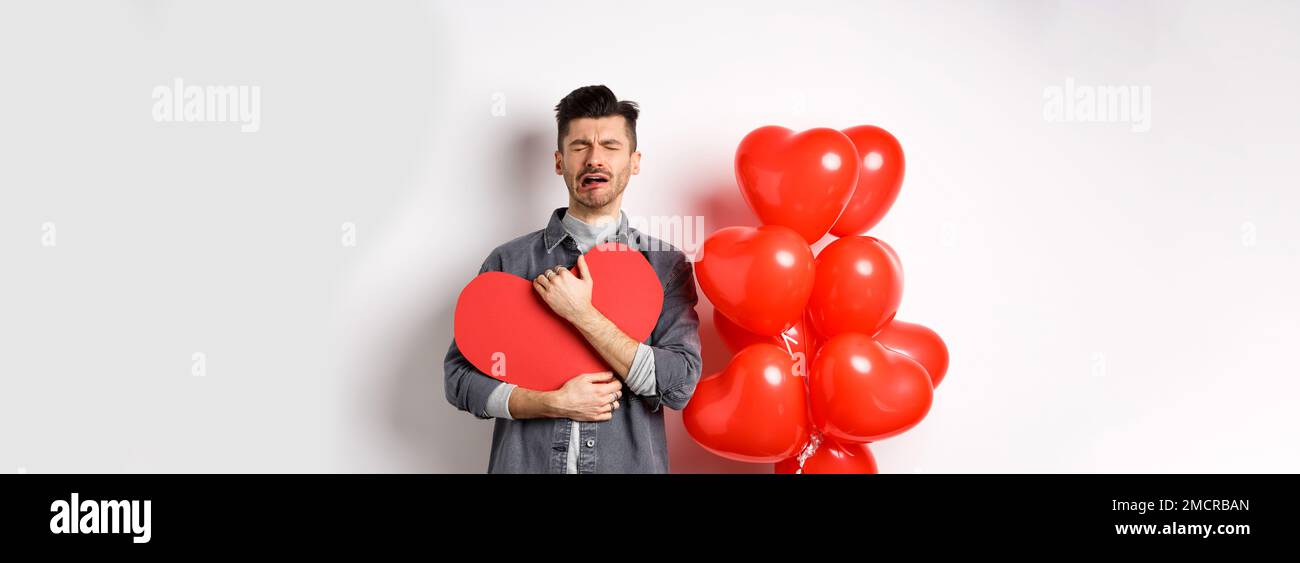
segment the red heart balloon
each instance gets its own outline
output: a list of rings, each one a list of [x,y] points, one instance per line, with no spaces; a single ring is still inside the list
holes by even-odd
[[[875,340],[890,349],[908,356],[922,365],[930,377],[933,387],[937,388],[947,372],[949,364],[949,353],[945,343],[937,333],[927,327],[894,319],[876,334]]]
[[[799,322],[814,283],[814,258],[806,242],[790,229],[778,226],[762,226],[757,228],[745,227],[730,227],[719,230],[705,240],[702,259],[696,265],[697,278],[703,291],[717,310],[746,330],[761,335],[777,335]]]
[[[703,447],[714,454],[734,460],[759,463],[774,463],[795,454],[803,448],[809,435],[804,379],[792,375],[793,362],[786,351],[771,344],[755,344],[739,352],[723,371],[704,378],[698,382],[693,395],[682,413],[683,423],[690,436]]]
[[[893,318],[901,301],[903,284],[901,264],[892,248],[875,237],[856,236],[839,239],[822,249],[816,260],[816,281],[808,302],[808,309],[816,331],[825,338],[831,338],[840,334],[851,332],[873,335]]]
[[[795,325],[777,336],[763,336],[748,331],[733,322],[714,308],[713,319],[715,328],[730,351],[734,354],[753,344],[766,343],[785,348],[791,353],[803,353],[806,362],[811,363],[819,344],[817,335],[807,329],[809,320],[801,318]],[[796,376],[801,373],[796,369]]]
[[[774,468],[776,474],[878,474],[877,462],[867,444],[840,444],[826,438],[813,454],[806,459],[801,472],[797,455],[776,464]]]
[[[844,134],[854,143],[860,158],[860,171],[855,189],[843,212],[830,231],[833,235],[841,237],[862,234],[877,224],[886,214],[897,198],[903,180],[905,164],[902,148],[896,138],[883,128],[867,125],[842,130]]]
[[[731,321],[716,308],[713,312],[714,326],[729,350],[734,354],[751,345],[763,343],[781,346],[781,338],[777,336],[769,336],[759,335],[748,331]]]
[[[504,272],[485,272],[472,280],[460,293],[454,315],[454,336],[461,353],[483,373],[526,388],[544,391],[556,390],[575,375],[610,370],[607,364],[574,327],[551,310],[533,288],[531,281]],[[663,305],[663,289],[653,269],[641,253],[622,244],[608,243],[592,249],[584,256],[593,280],[592,304],[631,338],[640,342],[648,338],[657,322]]]
[[[752,131],[742,139],[736,151],[735,172],[742,194],[763,224],[788,226],[803,237],[808,244],[815,243],[829,231],[848,203],[858,180],[859,158],[852,140],[839,131],[827,128],[815,128],[799,133],[780,126],[765,126]]]
[[[842,443],[857,443],[880,440],[902,433],[919,423],[929,411],[934,391],[925,369],[911,358],[888,349],[863,334],[847,333],[830,339],[822,347],[814,361],[809,384],[809,391],[814,425],[825,435]]]

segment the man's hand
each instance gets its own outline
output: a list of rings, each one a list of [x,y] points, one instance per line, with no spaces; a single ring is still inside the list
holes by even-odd
[[[626,377],[636,354],[638,343],[629,337],[591,304],[593,281],[584,256],[579,256],[576,264],[580,278],[566,268],[559,266],[548,270],[533,281],[534,288],[552,310],[575,327],[614,371],[620,379]]]
[[[594,310],[591,301],[593,282],[583,256],[579,256],[577,262],[580,278],[562,265],[548,270],[533,280],[534,288],[552,310],[570,323],[576,324],[578,320],[588,315]]]
[[[607,421],[611,419],[613,410],[619,408],[619,400],[622,395],[623,382],[613,377],[612,372],[603,372],[584,374],[573,377],[548,398],[557,418],[567,418],[578,421]]]
[[[612,410],[619,408],[623,384],[608,371],[574,376],[559,389],[552,391],[538,391],[516,386],[510,394],[508,405],[512,418],[519,419],[548,418],[567,418],[580,421],[604,421],[612,419]]]

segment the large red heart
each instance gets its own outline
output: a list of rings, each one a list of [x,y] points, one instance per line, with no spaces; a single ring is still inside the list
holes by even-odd
[[[607,364],[574,327],[553,312],[532,287],[532,281],[504,272],[486,272],[474,278],[461,292],[454,314],[454,334],[459,351],[479,370],[495,378],[527,388],[542,391],[556,390],[575,375],[610,370]],[[593,281],[592,304],[632,339],[641,342],[648,338],[657,323],[663,304],[663,288],[650,264],[638,251],[617,243],[608,243],[594,248],[584,256]]]
[[[794,230],[810,244],[817,242],[833,227],[852,196],[858,181],[860,165],[857,150],[852,140],[842,132],[827,128],[815,128],[799,133],[780,126],[765,126],[752,131],[740,143],[735,154],[735,173],[742,193],[763,224],[785,226]]]
[[[703,447],[717,455],[740,461],[760,463],[775,463],[796,454],[806,443],[809,435],[804,378],[792,375],[793,361],[784,349],[771,344],[761,343],[747,347],[735,356],[724,371],[707,377],[698,382],[692,397],[683,411],[683,423],[690,436]]]

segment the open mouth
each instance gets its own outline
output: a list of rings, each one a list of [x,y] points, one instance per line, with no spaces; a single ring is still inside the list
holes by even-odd
[[[581,186],[585,189],[594,189],[608,185],[609,178],[605,174],[594,173],[592,174],[584,174],[579,178]]]

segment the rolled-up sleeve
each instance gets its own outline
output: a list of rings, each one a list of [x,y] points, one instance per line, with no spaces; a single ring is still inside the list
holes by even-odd
[[[653,359],[656,394],[646,398],[655,412],[663,405],[675,410],[683,409],[693,394],[701,373],[701,345],[698,332],[699,318],[695,308],[698,301],[692,265],[680,252],[665,287],[664,306],[658,323],[652,333],[650,343]]]
[[[451,344],[444,360],[444,373],[445,393],[447,401],[458,409],[466,411],[481,419],[489,419],[501,414],[499,409],[489,407],[499,405],[502,394],[494,392],[505,383],[484,373],[473,366],[460,351],[453,336]],[[501,271],[501,259],[495,250],[485,261],[479,272],[481,274],[488,271]]]
[[[643,343],[639,343],[634,359],[630,366],[625,382],[630,391],[641,396],[657,395],[657,382],[655,378],[655,372],[653,348]]]

